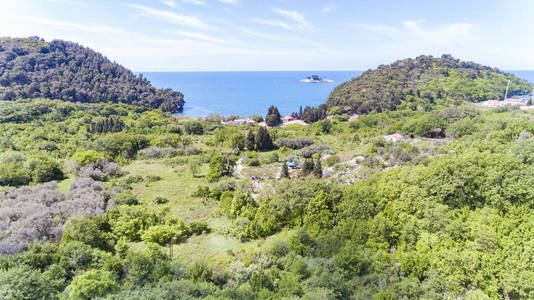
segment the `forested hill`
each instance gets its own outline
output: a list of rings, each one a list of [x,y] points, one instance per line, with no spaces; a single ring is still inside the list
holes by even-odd
[[[184,102],[182,93],[168,89],[157,89],[151,85],[149,81],[141,76],[134,75],[131,71],[116,63],[112,62],[101,54],[75,43],[58,40],[47,42],[37,37],[29,38],[0,38],[0,100],[12,100],[22,98],[50,98],[73,102],[103,102],[124,103],[154,108],[160,108],[164,111],[169,112],[179,111],[183,108]]]
[[[389,65],[381,65],[375,70],[366,71],[360,76],[337,86],[329,96],[326,103],[329,109],[334,111],[364,114],[374,111],[396,110],[402,108],[414,109],[431,105],[437,103],[447,103],[464,101],[477,102],[493,99],[500,99],[504,97],[507,81],[511,80],[509,95],[525,94],[532,90],[532,85],[508,73],[503,72],[497,69],[470,62],[461,61],[449,55],[444,55],[440,58],[435,58],[431,56],[420,56],[414,59],[406,59],[397,61]]]

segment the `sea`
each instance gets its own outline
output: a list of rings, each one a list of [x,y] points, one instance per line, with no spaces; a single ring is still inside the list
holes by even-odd
[[[183,92],[186,103],[183,111],[179,115],[194,117],[205,117],[212,113],[216,113],[223,117],[234,115],[246,116],[257,115],[265,115],[270,105],[276,105],[282,115],[288,115],[299,110],[299,106],[317,106],[325,102],[331,92],[337,85],[360,75],[363,71],[261,71],[259,72],[148,72],[142,73],[153,85],[159,88],[169,88]],[[335,81],[331,83],[304,83],[299,81],[315,74]],[[508,71],[519,77],[534,83],[534,71]]]

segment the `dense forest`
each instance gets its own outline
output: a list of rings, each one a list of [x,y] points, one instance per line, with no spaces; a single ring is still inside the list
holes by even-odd
[[[46,42],[38,37],[26,38],[5,38],[0,38],[0,100],[12,100],[24,98],[50,98],[73,102],[96,103],[101,102],[124,103],[153,108],[160,108],[166,112],[175,112],[183,109],[184,102],[182,93],[167,89],[157,89],[151,85],[149,81],[141,76],[137,76],[127,69],[96,52],[72,42],[57,40]]]
[[[296,124],[268,129],[257,125],[223,125],[216,116],[209,120],[179,119],[155,110],[122,104],[78,104],[55,100],[0,101],[0,299],[421,299],[520,299],[534,297],[532,286],[534,239],[534,113],[512,107],[485,109],[468,104],[447,106],[430,111],[406,109],[370,114],[348,123],[341,115],[307,125]],[[397,133],[399,140],[391,140],[389,135]]]
[[[512,75],[493,68],[470,62],[461,61],[449,55],[444,55],[440,58],[422,55],[414,59],[405,59],[397,61],[389,65],[381,65],[375,70],[366,71],[360,76],[344,83],[336,87],[327,99],[326,104],[332,113],[351,113],[364,114],[389,110],[406,109],[430,109],[436,104],[448,104],[466,101],[471,102],[479,102],[494,99],[503,99],[508,80],[510,80],[509,95],[523,95],[529,93],[533,88],[531,84]]]

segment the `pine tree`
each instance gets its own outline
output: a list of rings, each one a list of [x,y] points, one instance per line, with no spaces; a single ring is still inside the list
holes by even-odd
[[[302,106],[300,106],[298,115],[298,119],[302,119],[303,114],[303,110]]]
[[[302,175],[305,176],[309,175],[314,169],[314,163],[312,159],[306,159],[303,164],[302,171]]]
[[[253,151],[255,148],[255,136],[252,130],[253,129],[250,129],[247,134],[245,145],[246,149],[249,151]]]
[[[316,161],[314,165],[313,171],[313,175],[317,178],[322,178],[322,167],[321,162],[320,155],[318,155]]]
[[[268,131],[265,127],[261,126],[258,129],[255,139],[255,144],[256,150],[263,151],[269,150],[273,149],[273,143]]]
[[[284,162],[282,166],[282,169],[280,174],[280,178],[290,178],[289,176],[289,172],[288,167],[286,162]]]

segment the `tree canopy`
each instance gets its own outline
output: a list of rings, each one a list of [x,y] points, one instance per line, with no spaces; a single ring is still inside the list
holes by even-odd
[[[124,103],[153,108],[159,108],[167,112],[174,112],[182,110],[184,102],[182,93],[168,89],[158,89],[152,86],[148,80],[141,75],[135,75],[129,70],[117,63],[112,62],[101,54],[73,42],[58,40],[47,42],[37,37],[30,38],[0,38],[0,100],[13,100],[23,98],[37,98],[42,97],[74,102],[88,102],[92,103],[101,102]]]
[[[377,69],[366,71],[358,77],[337,86],[328,97],[326,104],[330,110],[334,109],[335,111],[362,114],[407,108],[413,109],[430,106],[437,104],[451,103],[464,101],[477,102],[493,99],[503,99],[508,80],[510,80],[509,95],[526,94],[532,90],[531,84],[508,73],[472,62],[464,62],[447,55],[437,58],[431,56],[421,55],[414,59],[403,59],[388,65],[380,65]]]

